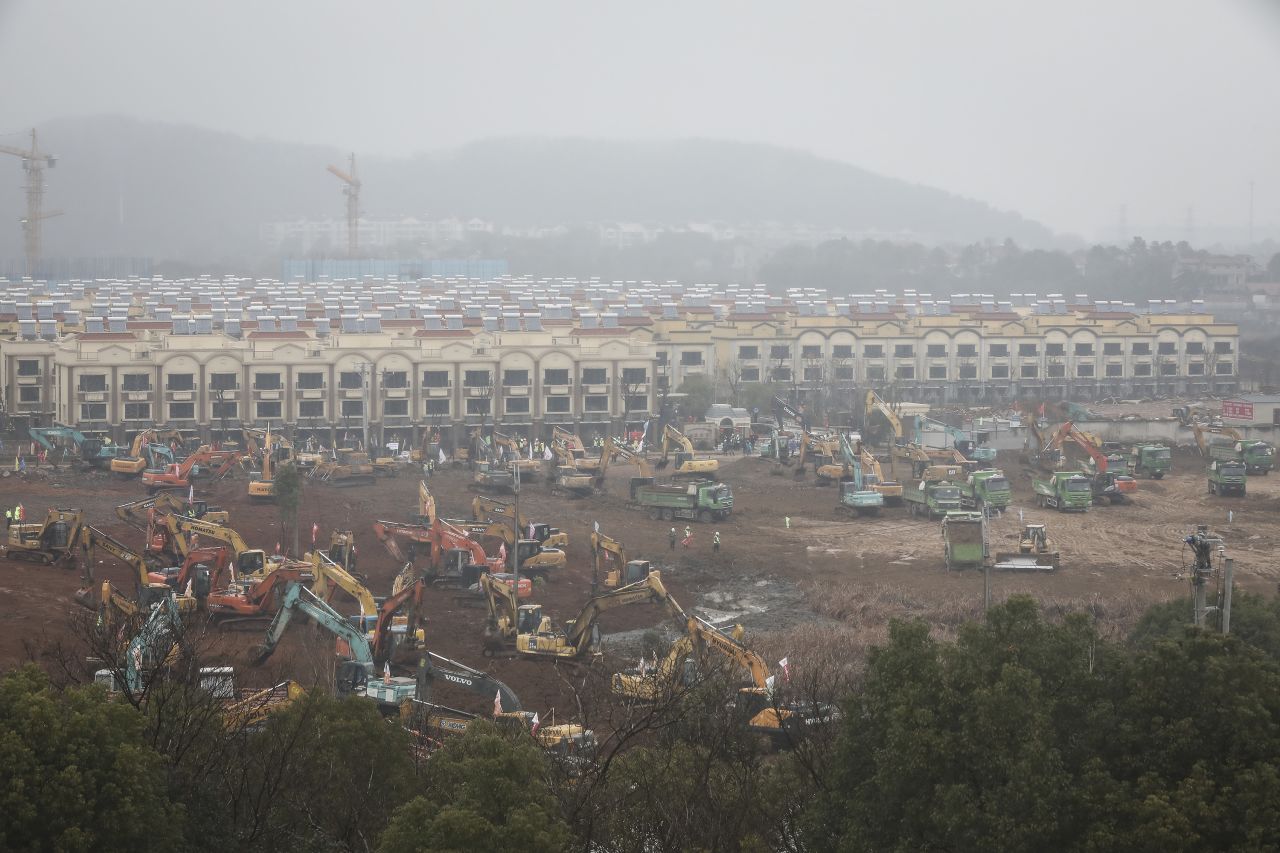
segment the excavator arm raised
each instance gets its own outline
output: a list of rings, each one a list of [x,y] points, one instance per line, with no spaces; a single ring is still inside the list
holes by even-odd
[[[426,701],[430,694],[432,682],[438,680],[450,683],[471,691],[488,699],[497,697],[504,713],[521,712],[523,707],[519,697],[505,683],[490,675],[434,653],[425,651],[419,658],[418,673],[418,698]]]
[[[596,621],[602,613],[621,606],[649,602],[663,604],[674,615],[681,619],[686,618],[684,612],[669,594],[662,583],[660,571],[652,571],[645,579],[610,592],[603,593],[588,600],[576,619],[566,627],[566,641],[579,655],[584,653]]]
[[[261,665],[273,654],[295,614],[300,613],[313,619],[318,625],[346,642],[351,649],[352,657],[357,663],[366,663],[372,668],[372,649],[364,632],[352,625],[324,601],[304,586],[295,583],[287,589],[279,610],[268,628],[262,644],[253,650],[251,659],[254,665]]]

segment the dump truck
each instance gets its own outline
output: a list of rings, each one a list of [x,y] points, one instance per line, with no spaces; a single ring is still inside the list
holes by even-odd
[[[966,476],[962,467],[955,465],[929,465],[919,474],[920,480],[915,483],[909,483],[904,486],[904,495],[910,515],[917,516],[922,515],[932,518],[940,518],[950,511],[960,511],[962,507],[962,484]]]
[[[1131,474],[1136,477],[1148,476],[1153,479],[1161,479],[1172,469],[1172,452],[1170,448],[1160,444],[1139,444],[1131,447],[1127,454],[1127,464]]]
[[[732,492],[729,486],[723,483],[710,480],[703,480],[675,485],[659,485],[651,478],[632,478],[630,482],[630,498],[629,508],[646,510],[650,518],[668,520],[676,519],[693,520],[706,523],[727,518],[731,513],[733,503]]]
[[[1019,539],[1018,552],[998,552],[993,568],[1000,570],[1015,571],[1052,571],[1057,569],[1059,564],[1059,554],[1048,537],[1045,524],[1040,523],[1028,523],[1024,527]]]
[[[945,565],[948,571],[969,568],[979,568],[984,564],[986,556],[985,517],[982,512],[962,511],[952,511],[946,513],[941,525],[944,544],[944,555]]]
[[[974,472],[968,476],[961,492],[962,506],[967,509],[980,509],[984,507],[1000,510],[1007,508],[1011,504],[1012,496],[1009,481],[1001,469],[987,469]]]
[[[1215,460],[1209,464],[1207,475],[1207,490],[1210,495],[1225,496],[1246,496],[1247,466],[1243,461],[1234,459],[1227,460]]]
[[[1041,507],[1054,508],[1060,511],[1087,511],[1093,504],[1093,479],[1079,471],[1059,471],[1033,477],[1033,488],[1035,492],[1037,505]]]

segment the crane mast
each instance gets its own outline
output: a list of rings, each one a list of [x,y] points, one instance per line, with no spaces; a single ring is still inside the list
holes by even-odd
[[[328,165],[327,170],[344,182],[343,192],[346,197],[346,209],[348,233],[348,256],[353,258],[358,256],[358,235],[359,201],[361,186],[356,167],[356,157],[353,151],[349,156],[349,166],[345,171],[333,165]]]
[[[44,211],[44,169],[55,167],[57,160],[56,156],[41,152],[38,145],[37,132],[33,127],[30,136],[30,147],[26,149],[0,145],[0,153],[8,154],[21,158],[26,176],[25,190],[27,205],[26,217],[21,221],[24,233],[26,275],[35,277],[42,250],[42,223],[44,219],[60,215],[62,211]]]

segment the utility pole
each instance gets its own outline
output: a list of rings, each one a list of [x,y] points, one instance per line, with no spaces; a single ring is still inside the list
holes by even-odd
[[[515,527],[515,536],[511,555],[513,578],[513,588],[518,603],[520,576],[520,568],[519,551],[521,538],[520,519],[520,495],[521,489],[520,470],[517,458],[513,465],[513,478],[514,508],[513,523]]]
[[[1222,632],[1224,636],[1229,635],[1233,585],[1234,559],[1229,557],[1225,559],[1224,580],[1224,588],[1222,610]]]
[[[1207,525],[1198,525],[1196,532],[1186,537],[1184,542],[1191,547],[1193,554],[1192,574],[1191,579],[1193,597],[1193,624],[1199,628],[1203,628],[1210,608],[1206,605],[1206,590],[1213,571],[1212,560],[1216,549],[1219,556],[1225,556],[1225,548],[1221,539],[1208,533]]]
[[[8,146],[0,146],[0,153],[21,157],[26,175],[25,189],[27,206],[25,218],[21,222],[24,233],[26,275],[35,277],[42,252],[42,223],[44,219],[61,215],[61,211],[43,211],[43,205],[45,188],[44,169],[56,167],[57,157],[40,151],[37,138],[37,131],[33,128],[30,134],[30,148],[24,149]]]

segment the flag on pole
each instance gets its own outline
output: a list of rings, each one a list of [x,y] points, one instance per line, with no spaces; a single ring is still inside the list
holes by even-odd
[[[194,484],[190,484],[189,488],[188,503],[194,503]]]
[[[535,539],[535,527],[534,522],[530,521],[528,526],[527,537],[531,540]]]
[[[600,529],[599,525],[598,520],[593,522],[593,530],[595,533],[599,533]]]
[[[443,448],[438,448],[438,460],[439,464],[444,465],[447,461],[445,453]]]
[[[501,698],[501,691],[499,691],[495,694],[494,705],[494,716],[496,717],[503,713]]]
[[[779,662],[779,664],[782,669],[785,683],[790,683],[790,677],[789,658],[784,656]]]
[[[547,446],[544,450],[543,455],[544,461],[551,461],[553,458],[553,453],[551,447]]]
[[[531,734],[536,734],[541,724],[539,716],[537,712],[535,712],[531,722]]]
[[[507,556],[507,552],[506,548],[505,543],[501,543],[498,555],[500,560],[505,564]]]
[[[389,681],[391,677],[389,666],[389,661],[384,662],[384,681]]]
[[[281,548],[282,548],[281,544],[278,540],[275,546],[275,554],[278,555],[281,553]]]
[[[766,678],[765,683],[766,693],[771,696],[773,692],[775,683],[775,676],[771,675]]]
[[[312,537],[312,541],[313,547],[316,543],[318,538],[319,526],[317,522],[313,522],[311,530]]]

